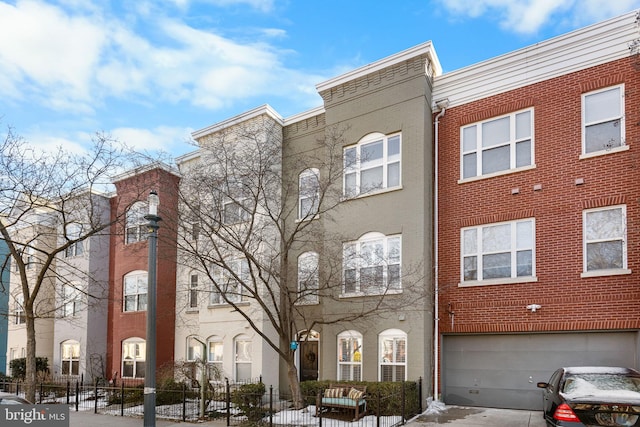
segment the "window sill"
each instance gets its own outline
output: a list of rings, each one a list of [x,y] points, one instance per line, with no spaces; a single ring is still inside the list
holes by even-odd
[[[214,304],[208,304],[207,308],[210,309],[230,308],[234,308],[231,304],[225,303],[218,303]],[[248,306],[251,304],[248,302],[238,302],[234,304],[237,306]]]
[[[384,292],[363,292],[341,293],[338,298],[348,298],[363,297],[376,296],[391,295],[395,295],[402,294],[402,289],[391,289]]]
[[[367,197],[374,196],[382,194],[401,190],[403,189],[402,185],[397,186],[385,188],[374,190],[368,192],[350,196],[343,195],[340,200],[344,202],[351,200],[355,200]]]
[[[457,287],[475,287],[480,286],[503,285],[538,282],[537,276],[526,276],[528,277],[507,278],[493,279],[477,281],[470,281],[460,282]]]
[[[530,165],[512,169],[496,172],[489,174],[482,175],[466,178],[461,179],[457,181],[458,184],[462,184],[500,176],[507,175],[519,172],[531,170],[536,168],[536,164],[532,164],[534,165]]]
[[[295,222],[298,223],[309,222],[317,219],[320,218],[320,214],[318,213],[315,214],[307,216],[309,217],[303,218],[296,218]]]
[[[627,275],[632,274],[632,271],[629,269],[604,269],[602,270],[597,270],[589,271],[581,273],[581,278],[600,277],[604,276]]]
[[[199,313],[199,309],[197,308],[188,308],[187,310],[186,308],[186,313],[189,314],[195,314]]]
[[[579,156],[579,159],[586,159],[615,153],[629,150],[629,146],[627,145],[623,145],[621,146],[612,148],[608,150],[595,151],[595,152],[588,153],[584,153]]]
[[[304,306],[319,305],[319,301],[298,301],[294,304],[297,306]]]

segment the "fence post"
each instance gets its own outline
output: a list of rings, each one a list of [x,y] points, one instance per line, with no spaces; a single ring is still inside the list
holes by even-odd
[[[422,378],[420,375],[418,382],[418,395],[419,401],[418,399],[419,405],[419,413],[421,413],[423,412],[422,401]]]
[[[318,391],[316,397],[316,401],[317,407],[316,411],[318,415],[319,421],[319,427],[322,427],[323,420],[322,413],[323,415],[322,408],[322,404],[321,393],[322,392]]]
[[[226,423],[227,427],[231,426],[230,425],[230,405],[231,401],[230,396],[230,387],[228,378],[225,378],[226,386],[226,408],[227,406]]]
[[[270,385],[269,402],[269,426],[272,427],[273,425],[273,385]]]
[[[403,426],[406,422],[406,388],[406,382],[404,381],[402,382],[401,393],[401,403],[402,424]]]
[[[124,381],[121,381],[120,392],[121,410],[121,416],[124,416],[124,402],[125,398],[124,393]]]
[[[186,420],[186,383],[183,382],[182,385],[182,421],[185,422]]]
[[[75,396],[75,407],[77,413],[79,406],[79,384],[76,380],[76,384],[75,391],[76,389]]]
[[[381,405],[381,401],[380,392],[378,389],[376,396],[377,405],[376,412],[376,423],[377,427],[380,427],[381,419],[380,413]]]
[[[42,400],[43,392],[44,385],[42,381],[40,384],[40,388],[39,399],[38,399],[40,404],[42,404]]]
[[[99,380],[100,379],[96,378],[94,390],[94,413],[98,414],[98,390]]]
[[[66,385],[66,404],[68,405],[70,402],[70,382],[71,381],[67,380]]]

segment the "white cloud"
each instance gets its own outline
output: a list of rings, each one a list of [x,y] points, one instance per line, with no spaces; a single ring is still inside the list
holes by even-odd
[[[500,0],[438,0],[453,16],[465,16],[476,18],[487,16],[499,20],[501,27],[514,33],[530,34],[555,21],[565,23],[572,28],[586,25],[618,15],[640,7],[640,0]]]
[[[160,126],[153,129],[131,128],[126,127],[113,129],[108,133],[112,138],[129,147],[141,152],[161,152],[170,153],[179,147],[182,152],[186,142],[191,140],[190,134],[194,129],[186,128],[180,128],[164,126]]]

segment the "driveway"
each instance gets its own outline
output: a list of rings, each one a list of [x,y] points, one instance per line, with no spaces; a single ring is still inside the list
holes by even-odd
[[[541,411],[518,410],[487,408],[455,406],[447,406],[442,409],[431,412],[429,410],[422,414],[411,420],[409,424],[415,427],[427,427],[443,425],[450,426],[464,426],[471,427],[475,426],[496,427],[545,427],[545,422]]]

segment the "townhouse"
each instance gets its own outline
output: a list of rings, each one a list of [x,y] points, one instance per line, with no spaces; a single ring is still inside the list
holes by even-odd
[[[571,365],[606,365],[638,367],[640,284],[640,173],[638,166],[640,73],[634,45],[639,39],[636,13],[631,13],[435,78],[434,98],[442,108],[437,115],[438,172],[437,177],[437,269],[440,377],[443,401],[451,404],[536,409],[542,404],[536,383],[549,377],[557,367]]]

